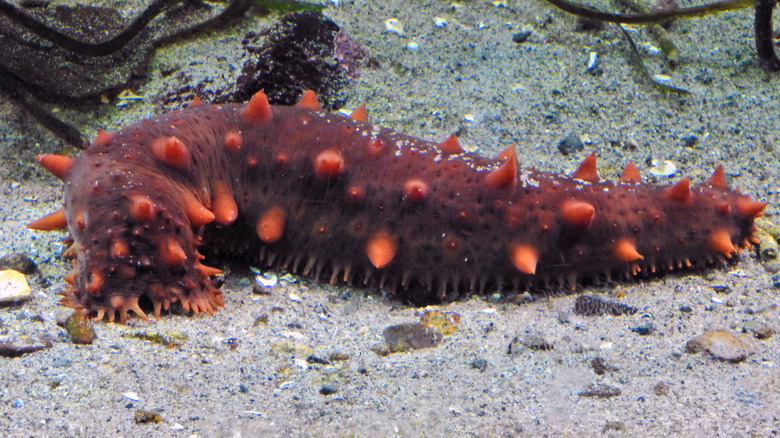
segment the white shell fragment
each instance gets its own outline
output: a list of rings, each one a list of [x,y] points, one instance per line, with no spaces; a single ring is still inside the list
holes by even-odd
[[[651,168],[650,173],[655,176],[660,177],[670,177],[674,175],[677,171],[676,165],[672,161],[666,160],[664,162]]]
[[[587,65],[587,70],[591,70],[595,68],[597,64],[598,57],[598,53],[594,51],[590,51],[592,52],[589,52],[589,57]]]
[[[0,303],[12,303],[29,299],[31,295],[31,290],[25,276],[20,272],[13,270],[4,270],[0,272]]]
[[[440,28],[446,26],[447,24],[447,20],[441,17],[437,17],[434,17],[434,22],[435,26]]]
[[[269,273],[262,275],[257,275],[255,278],[256,283],[262,286],[267,287],[273,287],[278,283],[278,279],[276,275]]]
[[[387,32],[394,33],[400,36],[402,36],[404,32],[403,24],[396,18],[392,18],[385,20],[385,27]]]

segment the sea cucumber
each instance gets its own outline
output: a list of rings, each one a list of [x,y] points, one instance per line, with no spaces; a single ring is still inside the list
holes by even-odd
[[[88,311],[98,319],[126,320],[129,310],[148,320],[138,298],[150,301],[156,317],[176,301],[186,310],[213,312],[224,305],[222,294],[209,278],[220,270],[202,265],[201,245],[210,254],[239,256],[250,261],[289,270],[333,283],[344,282],[383,288],[415,301],[452,299],[462,293],[572,287],[580,281],[593,282],[708,264],[734,256],[754,241],[755,221],[767,204],[728,188],[722,166],[718,166],[708,181],[692,185],[688,177],[669,185],[643,184],[637,167],[629,161],[619,181],[599,181],[595,153],[588,156],[571,176],[520,169],[513,145],[491,159],[463,150],[454,135],[437,144],[371,125],[362,106],[349,117],[322,111],[313,92],[307,91],[295,106],[271,106],[262,91],[245,104],[206,105],[198,101],[188,107],[134,124],[114,133],[100,131],[91,146],[75,158],[50,154],[37,157],[42,165],[65,182],[64,208],[30,224],[31,229],[69,229],[73,242],[65,253],[74,259],[74,270],[66,277],[63,304]]]

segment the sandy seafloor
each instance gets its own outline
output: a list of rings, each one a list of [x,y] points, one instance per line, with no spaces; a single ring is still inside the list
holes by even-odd
[[[244,272],[227,271],[225,305],[216,315],[167,316],[148,323],[133,317],[127,325],[96,323],[97,339],[92,345],[74,345],[54,322],[70,311],[56,304],[70,263],[61,256],[63,233],[29,231],[24,224],[60,206],[62,184],[35,164],[33,154],[62,151],[64,146],[6,99],[0,100],[0,187],[3,205],[0,220],[0,253],[23,252],[37,263],[41,274],[29,276],[34,296],[23,304],[0,308],[0,340],[53,340],[52,347],[20,358],[0,358],[0,436],[647,436],[780,436],[780,335],[755,342],[755,353],[737,364],[685,352],[685,342],[711,328],[738,331],[755,320],[778,328],[779,289],[773,287],[774,263],[763,264],[747,251],[738,266],[585,289],[640,309],[634,316],[586,318],[571,313],[575,296],[541,297],[523,305],[477,297],[436,307],[461,315],[460,329],[434,348],[381,356],[371,351],[388,325],[418,321],[419,311],[373,290],[321,284],[304,279],[270,288],[270,295],[252,295],[251,278]],[[778,116],[780,112],[780,74],[767,74],[756,65],[751,10],[680,22],[671,34],[680,51],[681,65],[673,71],[646,47],[654,42],[645,30],[632,31],[651,73],[670,75],[672,84],[691,91],[687,96],[667,95],[639,81],[627,62],[626,43],[613,25],[600,32],[577,33],[571,17],[540,1],[510,0],[498,7],[489,2],[465,1],[455,10],[449,1],[357,1],[330,5],[325,12],[372,53],[382,65],[348,84],[348,107],[365,102],[373,122],[425,138],[440,139],[459,129],[463,145],[490,155],[515,142],[522,164],[552,171],[571,171],[586,154],[597,151],[602,177],[614,178],[628,158],[640,164],[646,176],[646,158],[674,161],[679,173],[701,182],[721,162],[734,186],[768,202],[767,218],[778,221]],[[245,31],[266,27],[273,18],[249,18],[236,28],[159,49],[153,65],[188,64],[193,74],[223,72],[233,76],[239,65],[230,61]],[[63,113],[93,137],[97,126],[111,130],[154,114],[167,85],[157,72],[138,92],[146,100],[124,108],[107,105],[94,112]],[[129,337],[136,332],[186,333],[188,341],[173,349]],[[522,346],[507,354],[511,340],[537,334],[555,345],[552,351],[533,351]],[[563,157],[556,144],[571,132],[589,139],[584,151]],[[610,398],[578,397],[591,383],[619,387],[621,395]],[[305,363],[309,353],[325,358],[338,351],[349,358],[329,365]],[[164,422],[139,424],[133,418],[138,408],[159,413]],[[620,370],[597,376],[589,364],[597,355]],[[585,72],[590,51],[597,51],[601,76]],[[389,17],[403,22],[404,36],[383,31]],[[629,330],[652,320],[655,331],[645,337]],[[514,43],[511,36],[524,28],[533,32],[525,43]],[[670,390],[659,396],[653,388],[662,381]],[[488,362],[483,372],[471,365],[476,358]],[[333,395],[319,394],[323,384],[337,388]],[[437,15],[449,21],[443,28],[433,25]],[[729,286],[730,294],[717,293],[715,286]],[[692,134],[699,140],[691,147],[685,142]]]

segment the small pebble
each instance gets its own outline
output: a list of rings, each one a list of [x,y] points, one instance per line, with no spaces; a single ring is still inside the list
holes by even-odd
[[[606,362],[603,358],[599,357],[594,357],[590,363],[594,371],[598,375],[602,375],[606,373],[611,372],[619,371],[619,368],[611,365]]]
[[[582,397],[586,397],[609,398],[621,395],[621,389],[606,384],[591,384],[589,387],[582,391],[576,394]]]
[[[30,258],[23,254],[19,253],[11,253],[4,256],[0,257],[0,270],[10,269],[21,272],[24,274],[32,274],[37,270],[37,266]]]
[[[655,395],[660,396],[668,394],[670,390],[670,385],[665,382],[661,381],[660,381],[653,386],[653,391]]]
[[[75,311],[65,322],[65,329],[74,344],[91,344],[96,337],[96,335],[92,321],[83,311]]]
[[[755,338],[760,339],[768,339],[775,334],[775,330],[766,323],[757,321],[749,321],[744,324],[743,332],[752,334]]]
[[[326,396],[329,395],[336,393],[339,390],[334,385],[326,384],[320,388],[319,393]]]
[[[434,17],[434,22],[435,26],[440,28],[445,26],[448,24],[447,23],[446,19],[442,18],[437,16],[438,17]]]
[[[479,371],[483,372],[487,369],[488,363],[489,362],[485,359],[479,358],[472,360],[471,365],[472,367],[479,370]]]
[[[532,32],[528,30],[524,30],[514,34],[512,37],[512,41],[516,43],[522,43],[526,41],[530,36]]]
[[[12,407],[17,408],[21,408],[23,405],[23,403],[21,399],[17,399],[13,402]]]
[[[404,32],[404,28],[402,23],[398,19],[394,18],[389,19],[385,20],[385,27],[387,32],[394,33],[400,36],[402,36]]]
[[[755,352],[755,347],[752,341],[747,335],[739,333],[735,333],[725,330],[709,330],[690,340],[686,344],[686,350],[690,353],[696,353],[707,352],[714,358],[735,363],[741,362]]]
[[[390,352],[398,352],[407,351],[411,349],[418,349],[429,348],[437,346],[443,337],[442,333],[434,328],[425,326],[417,323],[407,323],[403,324],[393,325],[386,328],[383,332],[384,339]]]
[[[564,155],[568,155],[575,152],[581,151],[584,149],[584,145],[579,135],[573,132],[568,134],[565,138],[560,141],[557,146],[560,152]]]

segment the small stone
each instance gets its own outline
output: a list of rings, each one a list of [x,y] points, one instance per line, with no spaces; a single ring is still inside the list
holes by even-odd
[[[606,373],[611,372],[619,371],[619,368],[611,365],[606,362],[603,358],[599,357],[594,357],[591,361],[591,366],[597,375],[602,375]]]
[[[654,326],[652,321],[648,321],[638,326],[630,327],[631,331],[640,335],[645,336],[650,334],[654,331]]]
[[[339,389],[333,385],[327,384],[325,384],[320,388],[319,393],[326,396],[329,395],[336,393]]]
[[[447,337],[457,332],[460,319],[460,315],[457,313],[449,311],[433,310],[427,310],[420,316],[420,324],[437,329],[437,330]]]
[[[91,319],[82,311],[76,311],[67,318],[64,324],[65,329],[74,344],[91,344],[96,337],[94,327]]]
[[[43,343],[26,340],[27,344],[21,344],[18,342],[26,342],[17,339],[14,342],[0,341],[0,357],[13,358],[19,357],[23,355],[39,351],[47,348],[51,348],[52,346],[51,342],[47,342]]]
[[[520,343],[531,350],[536,351],[549,351],[554,349],[554,345],[546,340],[540,336],[534,335],[530,335],[520,340]]]
[[[731,362],[736,363],[743,361],[751,354],[755,352],[755,347],[749,337],[744,334],[735,333],[725,330],[709,330],[692,339],[686,343],[686,352],[693,353],[707,352],[714,358]]]
[[[679,309],[682,313],[692,313],[693,311],[693,309],[689,306],[686,305],[679,307]]]
[[[606,300],[596,296],[585,295],[581,295],[576,298],[574,306],[574,313],[581,316],[592,316],[607,315],[618,316],[627,314],[632,315],[636,313],[638,309],[624,304]]]
[[[329,361],[334,362],[344,361],[349,360],[349,355],[339,352],[333,352],[328,357]]]
[[[653,390],[654,394],[658,396],[667,395],[670,391],[670,386],[667,382],[660,381],[653,386]]]
[[[579,396],[586,397],[609,398],[621,395],[621,391],[619,388],[615,387],[605,384],[591,384],[588,388],[576,394]]]
[[[390,326],[383,331],[383,335],[390,352],[397,352],[406,351],[410,349],[416,349],[429,348],[437,346],[443,337],[442,333],[434,328],[425,326],[417,323],[407,323]]]
[[[23,405],[23,403],[21,399],[17,399],[12,403],[12,407],[17,408],[21,408]]]
[[[478,369],[479,371],[484,372],[486,369],[488,365],[488,361],[486,359],[480,358],[475,358],[471,363],[472,368]]]
[[[163,422],[163,418],[157,413],[152,411],[138,410],[135,413],[134,418],[136,423],[139,424],[154,423],[158,423]]]
[[[532,33],[530,30],[524,30],[517,33],[515,33],[512,37],[512,41],[516,43],[523,43],[529,38]]]
[[[33,274],[37,269],[36,264],[28,257],[21,253],[11,253],[0,257],[0,270],[4,270],[8,269],[18,271],[24,274]]]
[[[309,355],[306,360],[307,363],[312,364],[316,364],[327,365],[331,363],[326,359],[313,355]]]
[[[756,321],[749,321],[745,323],[743,328],[743,332],[752,334],[755,338],[760,339],[768,339],[775,334],[775,330],[771,326],[764,322]]]
[[[24,275],[20,272],[15,270],[4,270],[0,272],[0,303],[5,304],[13,303],[23,301],[29,299],[31,295],[31,290]]]
[[[573,132],[570,133],[558,143],[558,148],[560,152],[564,155],[568,155],[575,152],[582,151],[584,148],[584,144],[581,139],[580,136]]]

